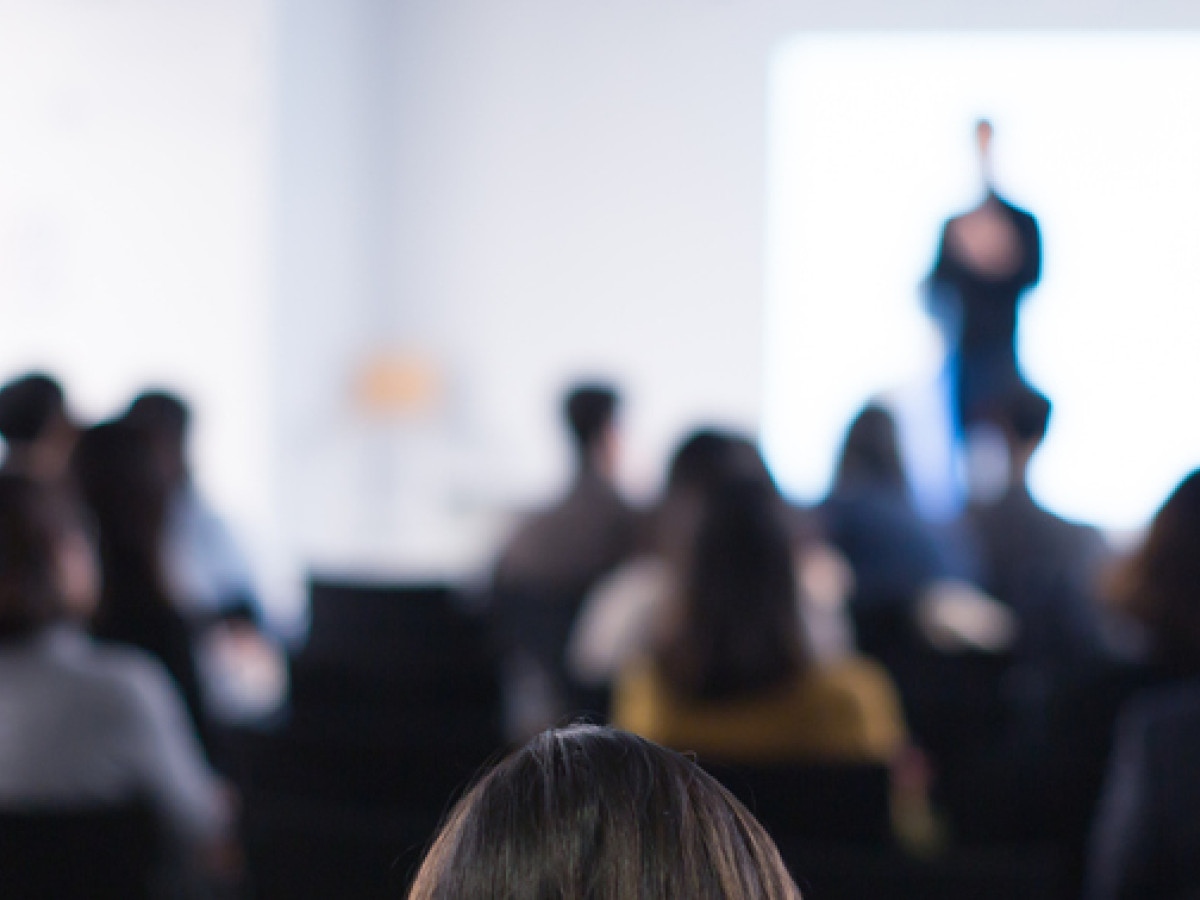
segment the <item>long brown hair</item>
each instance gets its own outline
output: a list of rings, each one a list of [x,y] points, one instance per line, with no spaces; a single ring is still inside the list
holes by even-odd
[[[1190,670],[1200,669],[1200,469],[1189,474],[1175,489],[1153,519],[1146,539],[1127,567],[1119,575],[1115,591],[1118,603],[1124,610],[1147,626],[1158,661],[1174,667]]]
[[[677,897],[692,900],[799,900],[800,895],[769,836],[740,803],[689,759],[638,737],[612,729],[593,726],[576,726],[542,733],[491,771],[458,803],[424,861],[408,900],[477,900],[523,898],[554,900],[657,900]]]
[[[772,482],[759,477],[734,476],[710,490],[700,503],[697,523],[679,575],[680,623],[655,651],[657,668],[670,685],[681,695],[701,700],[717,700],[758,692],[788,682],[809,665],[809,655],[803,642],[789,532],[784,520],[782,501]]]

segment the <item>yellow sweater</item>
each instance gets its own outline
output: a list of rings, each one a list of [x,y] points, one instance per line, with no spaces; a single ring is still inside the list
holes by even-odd
[[[861,658],[853,658],[813,667],[788,684],[755,695],[716,702],[690,701],[675,694],[647,661],[631,665],[619,676],[614,695],[613,718],[616,726],[675,749],[730,762],[765,763],[796,761],[890,763],[903,748],[907,738],[897,691],[881,666]]]

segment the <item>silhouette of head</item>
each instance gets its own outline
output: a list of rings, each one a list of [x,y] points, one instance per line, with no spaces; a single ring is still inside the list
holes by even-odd
[[[0,389],[0,434],[7,444],[9,457],[5,468],[18,469],[28,476],[50,481],[57,480],[65,467],[76,432],[67,414],[64,393],[59,383],[52,377],[43,373],[31,373],[13,380]]]
[[[853,421],[847,432],[838,464],[835,482],[837,489],[859,485],[902,489],[907,485],[900,453],[896,424],[890,412],[880,405],[873,403],[865,407]]]
[[[542,733],[494,768],[457,804],[422,865],[409,896],[411,900],[477,900],[546,897],[580,900],[659,900],[664,897],[694,900],[799,900],[799,894],[770,838],[748,811],[707,773],[685,757],[630,734],[594,726],[576,726]]]
[[[123,422],[144,432],[152,443],[166,477],[173,485],[187,479],[186,442],[191,416],[189,408],[182,398],[175,394],[161,390],[147,390],[138,395],[122,418]]]
[[[604,383],[583,383],[572,387],[565,397],[563,405],[563,415],[580,460],[583,464],[605,466],[613,461],[603,458],[611,454],[614,425],[620,397],[612,386]]]
[[[1017,384],[1002,395],[997,407],[997,423],[1009,448],[1012,477],[1022,479],[1031,458],[1043,441],[1047,433],[1052,409],[1051,401],[1044,395],[1026,384]]]

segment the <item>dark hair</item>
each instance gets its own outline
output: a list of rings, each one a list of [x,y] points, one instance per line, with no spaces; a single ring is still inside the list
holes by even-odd
[[[1200,669],[1200,469],[1189,474],[1175,489],[1154,517],[1147,537],[1122,574],[1117,596],[1124,609],[1147,626],[1150,632],[1153,648],[1162,662],[1189,670]]]
[[[183,399],[174,393],[158,389],[144,391],[135,398],[121,420],[132,426],[143,429],[157,435],[165,435],[181,442],[185,439],[191,416],[189,408]]]
[[[734,797],[689,759],[633,735],[593,725],[543,732],[492,770],[457,804],[424,861],[409,895],[410,900],[509,900],[513,898],[560,898],[572,900],[658,900],[677,897],[692,900],[799,900],[800,895],[766,832]]]
[[[49,375],[42,373],[31,373],[12,380],[0,389],[0,435],[11,444],[29,443],[37,440],[54,420],[66,415],[64,393],[59,383]]]
[[[137,614],[127,605],[151,603],[162,606],[168,603],[161,557],[161,544],[169,489],[147,433],[122,422],[111,422],[89,428],[81,437],[72,456],[72,470],[84,500],[95,520],[102,577],[102,590],[96,619],[99,624],[110,618]]]
[[[871,403],[856,416],[846,433],[834,480],[835,488],[844,488],[861,484],[906,489],[907,483],[900,452],[895,420],[889,411],[879,404]]]
[[[781,500],[773,485],[743,474],[716,487],[701,501],[699,517],[680,579],[681,626],[655,654],[660,674],[682,695],[704,700],[715,700],[765,689],[791,679],[808,664],[806,648],[802,642],[790,537]]]
[[[616,390],[611,385],[600,383],[587,383],[574,386],[566,395],[563,406],[564,418],[578,450],[583,455],[589,453],[614,419],[619,400]]]
[[[748,437],[731,430],[706,425],[689,433],[676,449],[669,464],[665,492],[668,497],[693,492],[705,495],[731,479],[749,478],[774,487],[773,479],[754,443]]]
[[[15,475],[0,475],[0,639],[28,634],[61,616],[64,605],[57,579],[56,548],[62,532],[63,521],[47,488],[26,478]]]
[[[1052,407],[1050,400],[1037,390],[1025,384],[1015,386],[1003,395],[999,407],[1000,424],[1020,445],[1039,444],[1047,434]]]

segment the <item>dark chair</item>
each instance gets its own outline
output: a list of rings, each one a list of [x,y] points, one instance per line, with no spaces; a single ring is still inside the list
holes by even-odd
[[[0,811],[0,896],[23,900],[68,900],[85,897],[94,900],[140,900],[151,897],[152,874],[160,860],[158,834],[147,810],[132,806],[24,811]]]
[[[290,711],[279,729],[269,732],[242,731],[236,738],[240,785],[245,799],[245,838],[251,882],[257,899],[318,897],[367,898],[402,895],[395,885],[403,885],[452,800],[502,748],[499,677],[494,648],[485,621],[466,612],[451,587],[316,579],[311,582],[312,620],[309,642],[291,660],[292,688]]]
[[[702,759],[701,764],[749,809],[770,833],[800,840],[862,844],[881,846],[892,843],[889,797],[889,774],[886,767],[878,764],[796,763],[765,765],[732,764]]]

